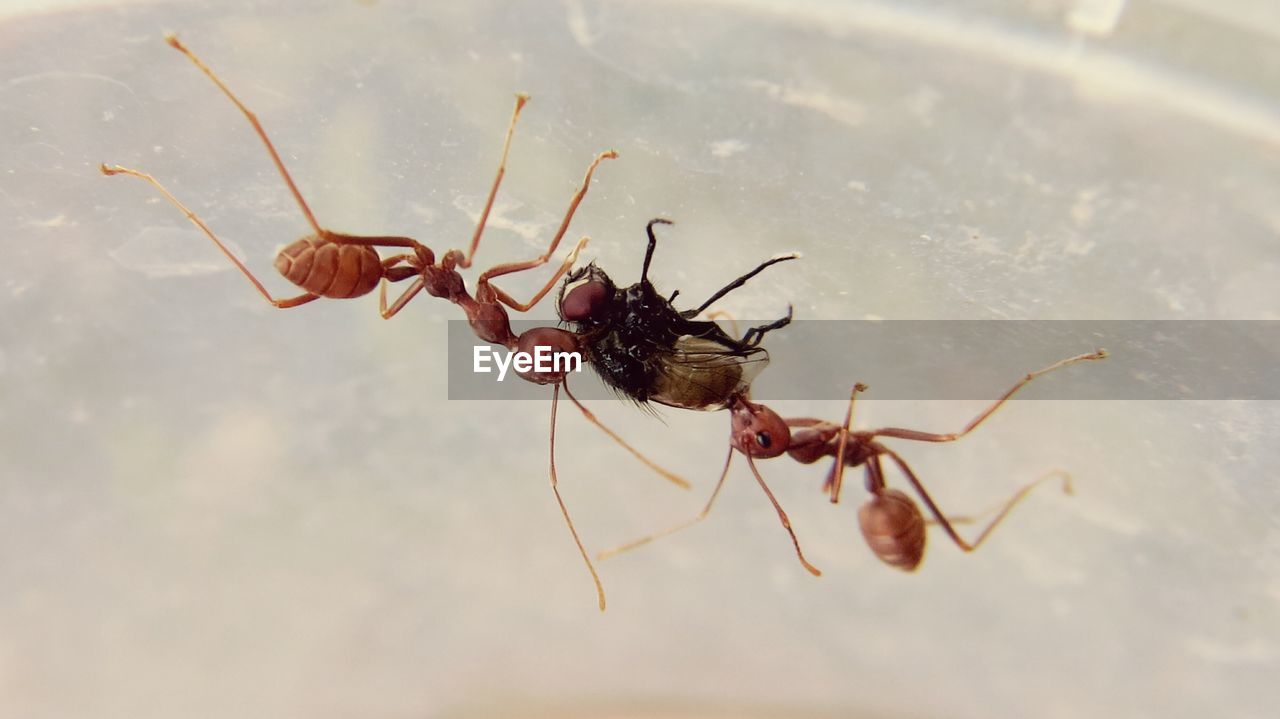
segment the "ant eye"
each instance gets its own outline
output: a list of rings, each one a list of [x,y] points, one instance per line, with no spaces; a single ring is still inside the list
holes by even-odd
[[[770,436],[767,432],[758,432],[755,436],[756,443],[762,448],[766,449],[770,448],[772,444],[772,440]]]
[[[592,280],[584,283],[570,290],[561,302],[560,310],[562,318],[567,321],[582,321],[590,319],[600,314],[604,309],[609,299],[609,291],[604,282]]]

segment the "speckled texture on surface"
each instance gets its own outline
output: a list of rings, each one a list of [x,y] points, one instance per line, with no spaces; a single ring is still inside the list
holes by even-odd
[[[1134,2],[1105,37],[1106,14],[1082,19],[1067,2],[1041,3],[1026,17],[991,2],[976,16],[820,2],[786,15],[763,3],[381,3],[141,6],[9,20],[0,26],[0,219],[0,715],[19,717],[290,717],[827,715],[905,717],[1263,717],[1280,702],[1280,507],[1277,405],[1257,402],[1020,402],[957,445],[902,449],[948,509],[973,512],[1053,467],[1071,471],[1079,495],[1037,494],[979,554],[964,556],[936,536],[918,576],[883,568],[859,540],[856,483],[836,508],[819,495],[823,468],[761,463],[822,579],[800,569],[771,509],[741,466],[706,524],[600,566],[611,607],[602,617],[546,484],[546,403],[445,402],[443,326],[457,311],[427,297],[383,323],[373,298],[272,310],[196,231],[138,182],[98,176],[99,161],[152,171],[235,246],[275,291],[288,292],[270,268],[273,248],[302,234],[305,224],[243,119],[160,35],[177,30],[259,113],[323,224],[349,232],[410,234],[440,250],[464,243],[491,176],[514,91],[532,93],[479,265],[536,255],[594,152],[615,147],[570,232],[594,237],[588,255],[627,280],[639,270],[645,220],[660,214],[677,220],[652,271],[661,287],[702,297],[735,271],[785,250],[805,255],[725,301],[738,316],[771,316],[788,301],[803,318],[1277,319],[1280,315],[1280,130],[1275,23],[1241,28],[1176,7]],[[612,402],[597,409],[615,428],[696,483],[684,494],[653,477],[567,408],[561,414],[560,483],[588,546],[599,549],[693,514],[723,460],[726,417],[665,412],[660,420]],[[947,430],[963,425],[979,405],[866,400],[860,422]],[[839,417],[842,404],[778,403],[788,413]],[[533,278],[504,285],[523,296]]]

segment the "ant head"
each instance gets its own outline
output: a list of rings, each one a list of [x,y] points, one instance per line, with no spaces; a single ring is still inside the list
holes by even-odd
[[[615,285],[605,272],[592,264],[571,273],[562,286],[558,302],[559,316],[566,322],[584,323],[591,324],[605,320],[616,293]]]
[[[784,420],[775,412],[764,405],[753,403],[744,398],[737,398],[730,407],[731,417],[731,443],[736,449],[753,458],[773,458],[785,453],[789,447],[791,437],[789,428]]]
[[[539,384],[557,384],[563,381],[566,374],[572,367],[568,364],[563,364],[554,358],[562,357],[569,353],[581,354],[581,344],[576,334],[562,329],[550,327],[538,327],[522,333],[517,340],[517,351],[537,357],[539,348],[544,348],[541,354],[551,359],[552,370],[544,371],[531,370],[527,372],[516,371],[525,380]],[[581,366],[580,358],[577,365]]]

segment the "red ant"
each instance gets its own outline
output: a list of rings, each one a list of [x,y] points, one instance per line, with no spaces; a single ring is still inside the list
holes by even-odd
[[[461,281],[454,268],[470,268],[502,179],[516,122],[528,96],[519,93],[506,133],[499,167],[466,254],[450,249],[437,265],[433,251],[419,242],[407,237],[359,236],[334,232],[321,227],[298,189],[258,119],[227,85],[203,62],[171,34],[165,40],[200,69],[245,116],[265,146],[275,166],[313,231],[279,251],[274,265],[284,277],[305,291],[296,297],[275,299],[253,273],[219,240],[210,228],[151,175],[134,169],[103,164],[99,168],[104,175],[129,175],[148,182],[207,236],[271,305],[282,309],[296,307],[322,297],[344,299],[363,296],[382,283],[417,278],[409,288],[388,307],[384,295],[379,308],[384,319],[395,315],[422,290],[462,305],[480,336],[496,343],[485,329],[494,308],[499,302],[519,312],[527,311],[551,290],[576,259],[578,253],[588,240],[583,238],[547,284],[527,303],[518,302],[489,282],[492,278],[545,265],[560,243],[577,208],[588,190],[593,172],[601,161],[618,157],[616,151],[601,152],[589,166],[547,251],[535,260],[498,265],[481,274],[477,283],[475,303],[468,307],[460,293]],[[403,248],[409,252],[382,259],[376,247]]]
[[[745,455],[751,471],[775,508],[802,565],[816,577],[822,573],[805,559],[789,520],[756,467],[754,460],[786,455],[807,465],[827,456],[835,459],[822,488],[833,504],[839,501],[845,467],[866,466],[866,489],[872,496],[858,511],[862,534],[874,553],[888,565],[910,572],[918,567],[925,551],[927,522],[916,503],[902,491],[887,487],[881,457],[887,457],[900,469],[933,516],[955,544],[967,553],[976,550],[996,527],[1035,486],[1062,473],[1053,473],[1019,488],[971,543],[960,536],[952,525],[961,519],[949,518],[940,509],[906,461],[896,451],[878,442],[878,437],[937,443],[957,441],[978,427],[1022,387],[1043,374],[1079,362],[1104,359],[1108,352],[1101,350],[1069,358],[1026,375],[958,432],[941,434],[894,427],[859,431],[851,429],[854,401],[867,386],[855,384],[842,425],[814,418],[783,418],[767,406],[750,401],[744,392],[730,402],[731,423],[730,450],[715,489],[703,509],[692,519],[668,529],[600,553],[597,558],[604,559],[695,524],[707,516],[724,483],[735,451]]]
[[[258,120],[215,73],[171,34],[165,41],[191,60],[245,114],[314,232],[281,249],[274,263],[278,271],[305,292],[293,298],[276,299],[243,263],[231,253],[206,224],[153,177],[138,170],[104,164],[100,168],[104,175],[129,175],[148,182],[212,240],[217,247],[273,306],[284,309],[298,306],[322,297],[341,299],[363,296],[379,286],[379,311],[385,319],[395,315],[422,290],[460,306],[479,339],[517,351],[532,353],[540,345],[556,351],[581,351],[581,342],[576,334],[559,328],[541,327],[516,335],[511,328],[507,307],[523,313],[541,300],[570,268],[589,238],[582,238],[546,284],[527,302],[519,302],[491,283],[492,278],[532,269],[547,263],[563,237],[576,210],[588,190],[594,169],[605,159],[617,158],[616,151],[601,152],[591,163],[546,253],[533,260],[496,265],[479,276],[473,298],[457,268],[469,268],[502,179],[516,122],[528,96],[519,94],[507,129],[499,167],[467,253],[449,249],[438,264],[431,249],[411,238],[356,236],[328,231],[319,225]],[[569,392],[564,372],[518,373],[529,382],[554,385],[550,438],[550,473],[553,492],[577,547],[595,583],[600,609],[606,608],[603,587],[559,493],[554,454],[556,409],[561,386],[586,418],[661,476],[686,489],[689,482],[658,466],[603,424]],[[390,306],[385,293],[388,283],[417,278]],[[376,247],[392,247],[410,250],[384,259],[376,252]]]

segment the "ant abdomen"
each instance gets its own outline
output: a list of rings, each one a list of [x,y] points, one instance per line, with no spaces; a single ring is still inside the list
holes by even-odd
[[[908,572],[914,571],[922,560],[926,542],[926,523],[917,505],[904,492],[886,488],[862,505],[859,511],[859,521],[862,533],[868,545],[881,560],[889,565]]]
[[[326,238],[309,235],[290,244],[280,251],[275,260],[275,267],[286,279],[309,293],[327,298],[344,299],[362,296],[372,291],[383,277],[382,259],[374,248],[366,245],[338,244]]]

